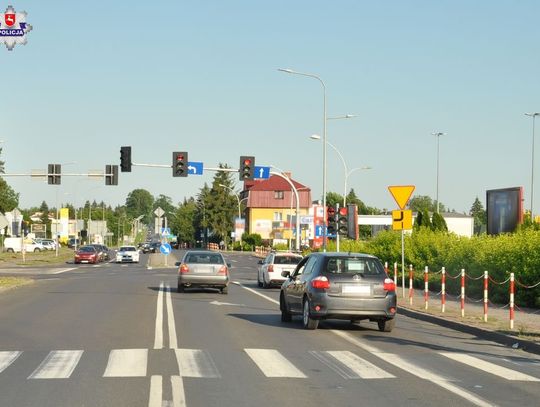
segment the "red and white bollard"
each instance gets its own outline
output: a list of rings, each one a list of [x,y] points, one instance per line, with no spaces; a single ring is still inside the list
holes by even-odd
[[[425,266],[424,277],[424,296],[425,308],[427,311],[428,307],[429,301],[428,276],[428,266]]]
[[[394,265],[394,284],[397,291],[398,283],[398,269],[397,262],[395,262]]]
[[[445,312],[446,294],[446,278],[445,267],[442,267],[441,287],[441,312],[443,313]]]
[[[411,264],[409,267],[409,302],[411,306],[413,303],[413,294],[414,296],[413,289],[413,267]]]
[[[514,273],[511,273],[510,276],[510,329],[513,330],[514,328],[514,298],[515,290],[514,277]]]
[[[464,317],[465,315],[465,271],[463,268],[461,271],[461,316]]]
[[[484,322],[487,322],[488,318],[488,271],[485,271],[484,274]]]

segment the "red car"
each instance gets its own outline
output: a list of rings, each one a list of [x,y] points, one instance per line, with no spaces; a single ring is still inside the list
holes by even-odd
[[[100,255],[96,248],[92,246],[82,246],[76,251],[74,260],[75,264],[84,263],[94,263],[94,264],[99,262],[99,257]]]

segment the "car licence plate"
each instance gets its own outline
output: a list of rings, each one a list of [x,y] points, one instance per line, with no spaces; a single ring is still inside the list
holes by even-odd
[[[81,260],[81,263],[88,263],[88,260]]]
[[[353,294],[366,295],[370,295],[371,293],[371,289],[370,285],[343,285],[342,288],[342,293],[345,294]]]

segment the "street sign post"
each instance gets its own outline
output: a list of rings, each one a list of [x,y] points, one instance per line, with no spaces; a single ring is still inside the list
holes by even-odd
[[[401,230],[401,246],[402,250],[401,257],[402,281],[402,296],[405,297],[405,275],[404,268],[405,270],[404,261],[404,230],[408,230],[412,229],[412,211],[404,209],[413,193],[415,186],[411,185],[406,185],[402,186],[389,186],[388,188],[400,209],[392,212],[392,220],[393,230]]]

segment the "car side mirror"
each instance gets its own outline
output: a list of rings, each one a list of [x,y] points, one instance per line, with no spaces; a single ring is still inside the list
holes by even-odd
[[[286,278],[290,278],[290,271],[285,270],[281,272],[281,276]]]
[[[178,267],[181,265],[181,262],[175,262],[175,266]]]

